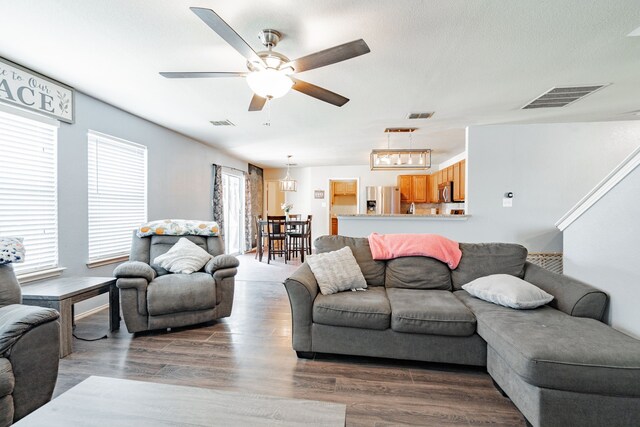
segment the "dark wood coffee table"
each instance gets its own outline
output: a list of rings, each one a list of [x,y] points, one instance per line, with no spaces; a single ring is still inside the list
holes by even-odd
[[[72,352],[73,305],[78,302],[109,292],[109,307],[110,331],[119,330],[120,321],[119,290],[116,285],[116,279],[107,277],[62,277],[56,279],[40,281],[22,287],[22,296],[23,304],[57,309],[60,314],[60,358],[64,357]]]

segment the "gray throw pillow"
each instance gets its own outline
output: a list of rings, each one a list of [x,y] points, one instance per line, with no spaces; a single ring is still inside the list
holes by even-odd
[[[318,283],[320,290],[323,295],[333,294],[342,291],[367,288],[367,284],[360,268],[350,248],[348,246],[335,251],[311,255],[307,256],[307,261]]]

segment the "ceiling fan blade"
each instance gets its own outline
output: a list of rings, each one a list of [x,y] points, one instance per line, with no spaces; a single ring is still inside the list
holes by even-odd
[[[211,9],[195,7],[191,7],[190,10],[192,11],[206,24],[222,38],[245,58],[249,61],[261,64],[265,64],[256,53],[247,43],[244,39],[237,34],[224,20]]]
[[[169,78],[209,78],[232,77],[244,77],[249,73],[245,72],[160,72],[159,74],[164,77]]]
[[[363,39],[359,39],[351,42],[320,51],[294,60],[282,66],[281,69],[291,66],[294,70],[297,73],[321,67],[356,57],[370,52],[370,49]]]
[[[323,88],[301,80],[295,78],[291,78],[294,82],[292,89],[333,105],[340,107],[347,103],[349,99],[340,95]]]
[[[261,111],[266,103],[267,99],[254,94],[251,100],[248,111]]]

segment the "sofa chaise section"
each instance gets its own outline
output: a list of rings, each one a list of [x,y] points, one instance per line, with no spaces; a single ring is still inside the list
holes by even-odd
[[[560,309],[555,309],[550,305],[531,310],[514,310],[476,299],[464,291],[456,291],[455,295],[473,311],[477,319],[477,333],[488,343],[487,371],[533,425],[564,426],[577,423],[576,414],[580,414],[580,426],[619,426],[636,425],[640,420],[640,342],[610,327],[599,321],[606,307],[606,294],[572,278],[555,274],[527,262],[525,278],[533,276],[538,286],[554,294],[553,305]],[[570,410],[559,402],[570,404]]]

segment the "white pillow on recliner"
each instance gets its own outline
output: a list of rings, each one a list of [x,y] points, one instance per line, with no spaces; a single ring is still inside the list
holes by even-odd
[[[201,269],[212,257],[208,252],[186,238],[180,238],[169,251],[164,254],[157,257],[153,260],[153,263],[173,273],[177,273],[190,274]]]

